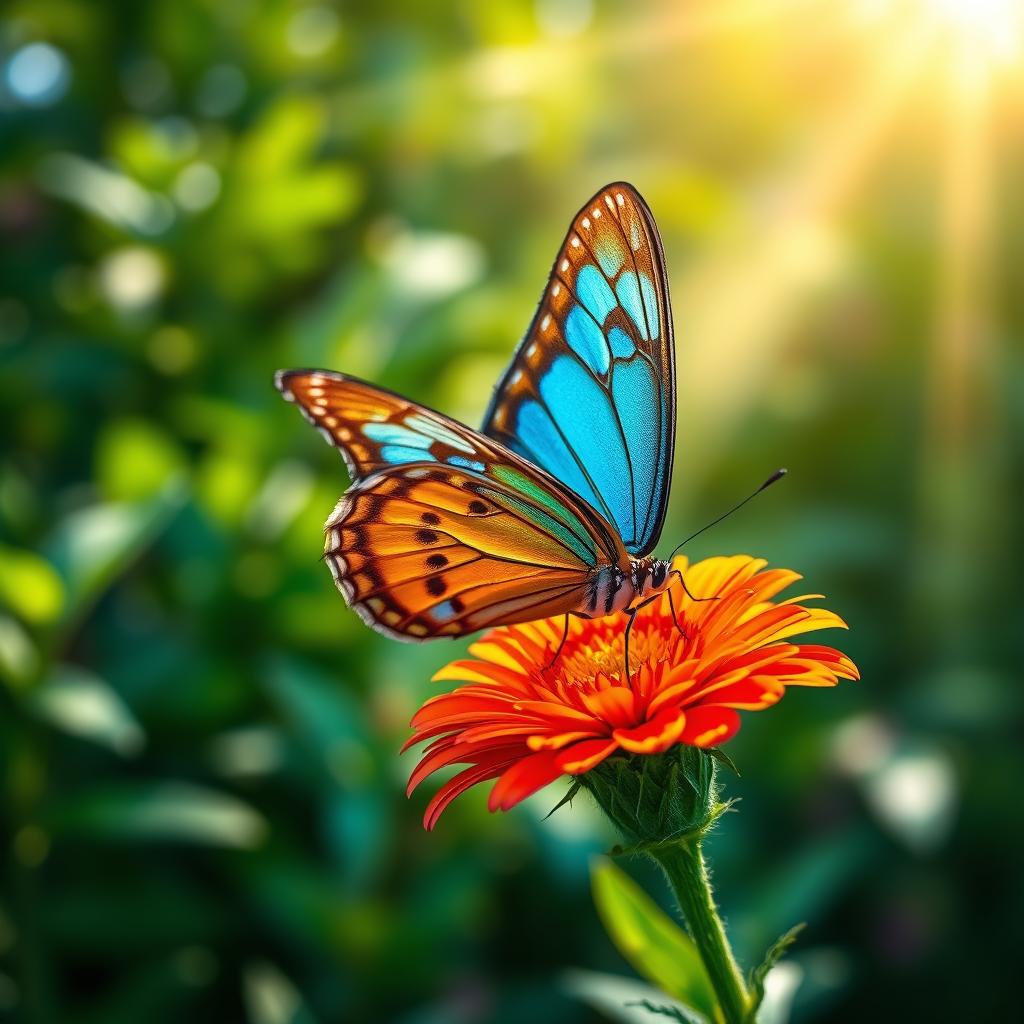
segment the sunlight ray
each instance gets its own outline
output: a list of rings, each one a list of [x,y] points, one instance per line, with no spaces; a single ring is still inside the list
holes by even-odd
[[[941,263],[939,267],[933,346],[927,383],[925,435],[919,483],[919,546],[914,579],[920,629],[944,635],[945,656],[971,654],[961,649],[971,615],[986,614],[978,599],[979,579],[1006,530],[1003,511],[1011,505],[1000,489],[1006,430],[998,381],[991,368],[997,364],[988,279],[992,241],[994,155],[992,78],[981,54],[962,48],[950,75],[948,133],[945,157]],[[957,635],[935,629],[936,622],[964,622]]]
[[[856,193],[906,113],[906,102],[931,52],[929,38],[912,36],[889,48],[862,92],[832,118],[829,136],[818,139],[804,166],[791,171],[775,190],[780,198],[766,211],[751,204],[745,220],[718,249],[687,269],[675,288],[676,308],[687,311],[681,333],[689,347],[687,376],[681,381],[680,404],[683,436],[701,436],[701,444],[687,453],[688,491],[699,490],[702,475],[720,460],[720,452],[771,375],[771,369],[808,294],[841,270],[841,241],[833,222]],[[688,381],[714,381],[715,387],[694,387]]]

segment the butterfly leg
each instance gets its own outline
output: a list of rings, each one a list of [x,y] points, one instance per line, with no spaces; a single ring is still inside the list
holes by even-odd
[[[668,593],[669,603],[673,621],[680,635],[684,640],[688,639],[687,634],[680,625],[677,611],[675,610],[673,595],[670,587]]]
[[[646,599],[633,607],[625,610],[629,617],[629,621],[626,626],[624,638],[624,662],[627,679],[632,680],[629,657],[629,646],[630,634],[635,621],[637,612],[661,597],[662,593],[656,593]]]
[[[720,595],[714,595],[707,597],[699,598],[691,593],[686,583],[682,573],[679,569],[674,569],[670,572],[678,577],[684,591],[689,598],[696,602],[716,600],[720,600]]]
[[[652,595],[632,608],[626,609],[629,619],[625,630],[624,647],[624,660],[627,679],[632,679],[629,657],[629,646],[630,634],[635,621],[635,617],[638,611],[657,600],[662,596],[661,592]],[[684,639],[688,639],[686,634],[679,625],[678,619],[670,587],[667,591],[674,624]],[[706,598],[695,598],[686,587],[679,570],[672,570],[679,577],[685,591],[692,600],[717,600],[718,596]]]
[[[546,666],[547,671],[553,668],[557,661],[567,640],[569,629],[569,612],[564,615],[564,624],[562,637],[553,657]]]
[[[631,631],[633,627],[638,608],[635,608],[626,610],[629,618],[624,635],[624,664],[627,682],[632,680],[630,664],[629,648]]]

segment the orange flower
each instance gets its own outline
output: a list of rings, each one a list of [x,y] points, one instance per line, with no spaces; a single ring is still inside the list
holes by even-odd
[[[776,603],[772,599],[801,576],[786,569],[765,569],[766,561],[747,556],[714,557],[689,566],[685,558],[675,559],[692,595],[709,600],[693,601],[676,582],[671,591],[679,628],[674,625],[667,592],[638,611],[630,640],[631,680],[622,671],[626,613],[590,620],[571,617],[567,641],[555,664],[548,667],[563,635],[562,617],[492,630],[468,649],[476,660],[455,661],[438,672],[433,679],[468,684],[428,700],[412,719],[414,734],[404,748],[431,739],[409,781],[409,794],[429,775],[448,765],[468,765],[440,787],[426,809],[424,824],[430,830],[451,800],[477,783],[497,779],[490,796],[490,810],[506,810],[564,774],[581,775],[615,754],[657,754],[678,743],[710,748],[731,738],[740,726],[738,710],[761,710],[777,703],[788,685],[834,686],[840,678],[859,678],[854,662],[833,647],[789,642],[794,635],[846,624],[834,613],[800,603],[822,595],[807,595]]]

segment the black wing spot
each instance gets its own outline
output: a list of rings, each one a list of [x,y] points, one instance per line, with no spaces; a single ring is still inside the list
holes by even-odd
[[[474,500],[469,503],[468,509],[471,514],[478,515],[485,514],[488,510],[488,506],[483,502],[478,500]]]
[[[429,525],[435,526],[440,524],[441,520],[440,516],[435,513],[427,511],[423,513],[421,517],[423,522]]]
[[[431,596],[438,597],[443,595],[447,591],[447,586],[443,578],[439,576],[429,578],[426,582],[426,589]]]
[[[422,529],[416,531],[415,538],[417,542],[425,545],[437,543],[438,539],[438,534],[430,530]]]
[[[457,596],[450,599],[451,606],[456,614],[461,614],[464,610],[465,607],[463,601]]]
[[[448,558],[442,554],[434,554],[427,557],[426,562],[426,566],[431,569],[439,569],[445,567],[448,563]]]
[[[369,495],[364,498],[364,521],[379,521],[383,516],[386,505],[385,499],[378,495]]]

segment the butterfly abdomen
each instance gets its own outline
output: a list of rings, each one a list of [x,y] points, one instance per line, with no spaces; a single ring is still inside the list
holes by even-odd
[[[618,565],[612,565],[604,568],[595,574],[588,591],[585,606],[578,611],[590,618],[602,617],[621,610],[629,605],[635,596],[632,574]]]

